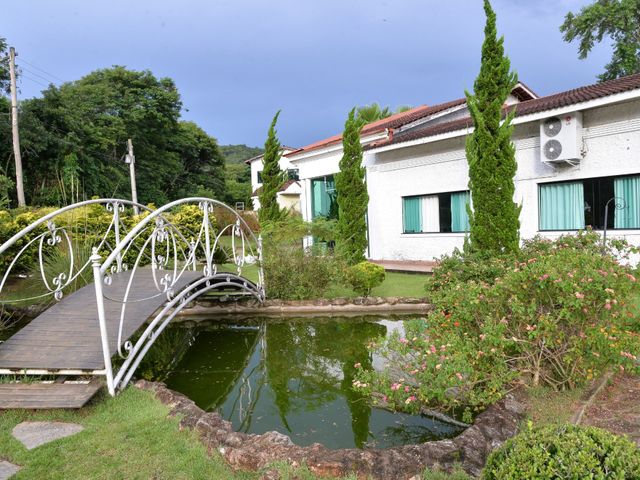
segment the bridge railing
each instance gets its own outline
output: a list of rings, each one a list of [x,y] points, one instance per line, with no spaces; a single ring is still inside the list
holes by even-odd
[[[97,250],[91,258],[94,270],[94,279],[109,388],[112,393],[126,385],[143,357],[160,333],[183,307],[202,294],[214,290],[235,290],[262,300],[265,296],[261,239],[255,235],[240,213],[218,200],[201,197],[194,197],[174,201],[152,212],[143,218],[128,232],[103,261]],[[164,308],[147,326],[135,343],[125,337],[128,307],[135,302],[146,301],[160,296]],[[110,373],[111,367],[104,303],[105,299],[121,303],[116,343],[118,353],[124,361],[117,374]],[[132,258],[132,263],[127,266],[123,298],[110,298],[103,287],[111,285],[114,273],[119,271],[118,258]],[[190,218],[187,226],[175,221],[178,212]],[[135,258],[128,254],[135,244],[137,248]],[[224,212],[220,219],[214,217],[215,212]],[[136,290],[144,290],[143,295],[136,294]],[[149,281],[154,286],[149,294]]]
[[[59,301],[80,277],[87,284],[86,275],[90,270],[94,285],[107,383],[111,395],[127,384],[141,360],[157,337],[184,306],[202,294],[214,290],[251,295],[261,300],[265,298],[261,239],[255,235],[240,213],[221,202],[210,198],[196,197],[178,200],[155,210],[129,201],[117,199],[99,199],[82,202],[59,209],[35,221],[0,246],[0,255],[13,256],[0,281],[0,303],[53,299]],[[44,293],[10,296],[3,300],[2,293],[25,255],[38,273],[31,282],[39,283]],[[162,308],[133,343],[128,337],[133,329],[126,329],[129,310],[135,315],[134,303],[154,301]],[[105,217],[100,229],[90,236],[92,254],[80,259],[77,254],[77,238],[87,238],[86,232],[78,231],[76,214],[98,214]],[[47,264],[47,258],[54,255],[61,250],[67,257],[63,270],[56,264],[53,270]],[[114,336],[118,354],[124,360],[114,376],[111,355]],[[108,301],[112,312],[114,303],[119,306],[119,319],[107,318],[105,306]],[[131,215],[135,205],[144,213]],[[120,288],[109,288],[117,281]],[[87,212],[87,208],[99,210]]]
[[[81,202],[58,209],[34,221],[0,245],[0,254],[10,259],[4,271],[0,273],[0,304],[29,302],[53,300],[60,301],[68,289],[87,276],[91,279],[91,262],[88,255],[82,255],[82,250],[97,249],[105,254],[111,253],[123,238],[131,224],[136,222],[132,208],[136,207],[145,215],[154,211],[148,207],[127,200],[115,199],[96,199]],[[20,275],[24,277],[30,276],[27,289],[22,288],[22,295],[8,295],[9,285],[12,279]],[[119,251],[115,256],[113,271],[122,271],[125,267],[123,260],[123,252]],[[103,217],[104,223],[95,225],[89,217],[96,215]],[[83,245],[89,237],[91,245]],[[56,262],[61,256],[65,261]],[[98,230],[92,230],[95,226]]]

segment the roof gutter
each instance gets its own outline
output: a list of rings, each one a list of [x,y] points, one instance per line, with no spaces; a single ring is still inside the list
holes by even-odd
[[[312,159],[314,157],[337,151],[342,150],[343,146],[341,141],[337,143],[320,149],[311,150],[307,152],[293,153],[285,156],[293,163],[296,163],[300,161]],[[360,141],[362,146],[372,142],[383,140],[387,140],[389,137],[389,129],[384,130],[375,134],[362,137]]]

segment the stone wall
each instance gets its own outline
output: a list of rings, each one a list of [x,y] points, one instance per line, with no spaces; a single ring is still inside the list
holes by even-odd
[[[359,478],[370,476],[376,479],[408,479],[419,474],[426,468],[439,468],[450,471],[457,463],[470,475],[479,475],[490,452],[516,433],[525,411],[525,406],[510,396],[491,406],[477,417],[474,424],[456,438],[385,449],[345,449],[331,450],[320,444],[303,447],[293,444],[289,437],[277,432],[269,432],[259,435],[234,432],[230,423],[221,418],[219,414],[205,412],[183,395],[169,389],[163,384],[141,380],[136,383],[136,387],[154,392],[157,398],[171,409],[170,415],[180,415],[180,427],[197,430],[201,440],[210,451],[217,450],[233,468],[253,471],[268,468],[274,461],[285,461],[295,467],[304,464],[317,476],[342,476],[356,471]]]

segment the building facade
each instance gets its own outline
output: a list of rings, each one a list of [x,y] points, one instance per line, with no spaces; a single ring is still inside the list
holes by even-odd
[[[522,83],[516,88],[505,106],[505,110],[515,109],[513,141],[516,148],[517,172],[514,180],[516,189],[514,200],[521,205],[521,238],[529,238],[539,235],[552,238],[589,227],[602,232],[607,227],[608,235],[626,239],[640,246],[640,74],[539,98]],[[378,260],[432,260],[463,246],[468,230],[466,206],[470,202],[465,144],[466,137],[474,129],[463,99],[432,107],[420,107],[363,129],[362,139],[370,200],[368,214],[369,259]],[[298,168],[301,187],[301,209],[305,219],[310,220],[319,215],[329,216],[337,213],[331,205],[335,196],[333,176],[337,171],[342,152],[340,140],[332,138],[286,154],[291,164]],[[615,209],[615,203],[625,208]]]

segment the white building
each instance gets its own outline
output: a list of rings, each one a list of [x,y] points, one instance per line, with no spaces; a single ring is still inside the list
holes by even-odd
[[[288,158],[283,156],[298,149],[294,148],[283,146],[281,152],[281,157],[279,161],[280,170],[286,172],[287,180],[283,185],[277,195],[278,204],[281,208],[301,212],[300,199],[301,189],[301,185],[298,179],[298,172],[296,167],[292,165]],[[254,210],[260,209],[259,195],[262,184],[261,173],[264,167],[263,158],[263,154],[244,161],[251,167],[251,173],[252,199]]]
[[[603,231],[606,204],[613,197],[622,198],[627,207],[619,211],[609,202],[608,227],[610,235],[625,238],[640,246],[640,74],[539,98],[522,83],[517,86],[507,104],[516,110],[513,138],[518,166],[515,182],[516,191],[514,200],[521,205],[521,238],[529,238],[538,234],[553,237],[590,226]],[[465,156],[465,137],[473,130],[464,99],[430,107],[423,106],[366,126],[361,133],[370,199],[368,214],[369,246],[368,257],[375,260],[431,260],[462,246],[467,231],[466,204],[468,200],[468,168]],[[301,206],[305,220],[329,213],[332,201],[332,175],[336,173],[341,155],[341,138],[337,136],[289,153],[287,157],[298,169],[302,185]]]

